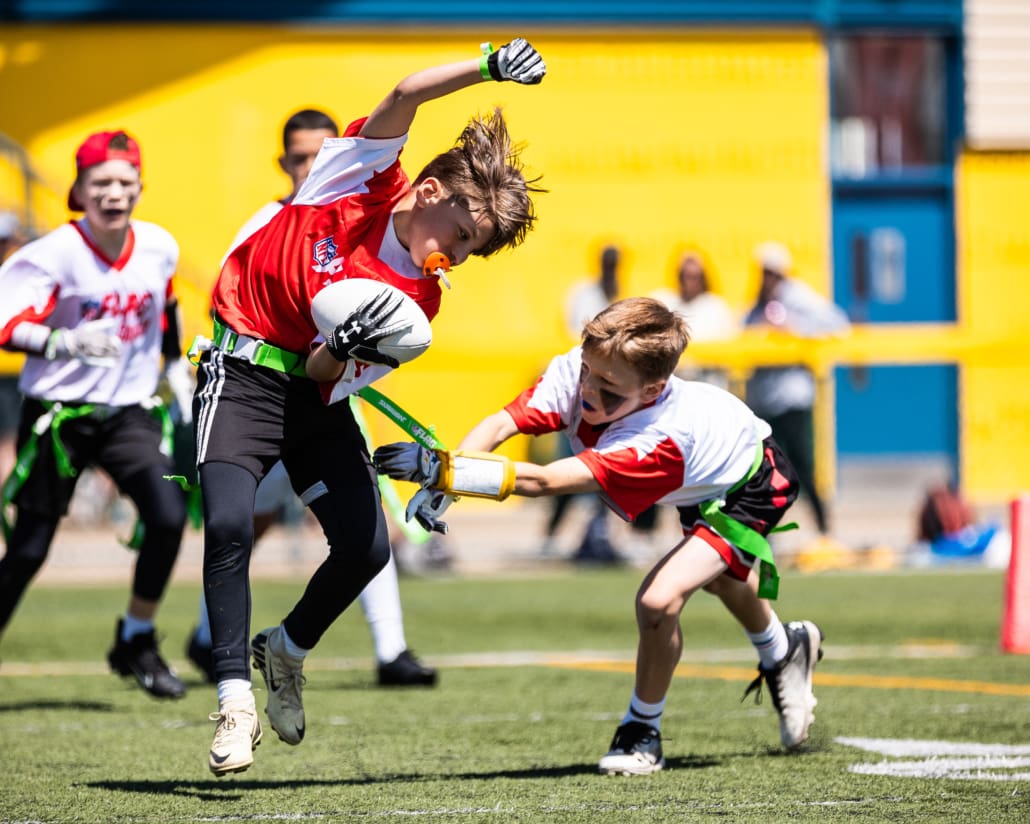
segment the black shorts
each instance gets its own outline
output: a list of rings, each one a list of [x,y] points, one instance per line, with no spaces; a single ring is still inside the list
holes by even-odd
[[[198,372],[198,387],[194,405],[197,463],[224,462],[246,468],[259,482],[281,457],[286,467],[294,490],[307,503],[304,493],[333,475],[332,463],[358,451],[367,459],[367,447],[347,402],[325,405],[315,381],[253,364],[213,349],[203,355]]]
[[[782,450],[772,437],[768,437],[763,443],[764,458],[756,473],[739,489],[727,495],[722,513],[763,535],[768,535],[781,520],[799,493],[799,483],[796,471]],[[678,508],[681,524],[688,533],[705,524],[698,505]],[[755,560],[753,556],[737,547],[733,547],[748,566]]]
[[[18,427],[22,397],[18,385],[19,380],[18,376],[0,375],[0,436],[14,437]]]
[[[48,517],[60,517],[66,514],[81,470],[89,466],[97,466],[109,474],[120,490],[124,491],[126,482],[142,470],[157,465],[170,475],[172,468],[172,459],[161,452],[161,422],[154,413],[138,405],[118,408],[100,407],[91,415],[65,420],[60,427],[59,434],[76,475],[62,478],[58,470],[52,433],[49,429],[38,438],[36,459],[24,484],[13,500],[20,509]],[[23,405],[18,437],[18,451],[29,439],[33,425],[47,410],[39,400],[26,398]],[[81,404],[64,404],[65,408]]]

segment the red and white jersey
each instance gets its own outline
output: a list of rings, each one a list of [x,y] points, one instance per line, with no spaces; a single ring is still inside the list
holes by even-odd
[[[760,443],[771,434],[770,427],[733,394],[706,383],[685,381],[672,376],[657,401],[611,423],[596,427],[582,421],[582,397],[580,391],[581,347],[554,358],[538,382],[505,407],[522,433],[535,435],[564,430],[577,457],[585,463],[601,487],[604,500],[621,517],[630,521],[654,503],[685,506],[720,498],[749,473]]]
[[[363,120],[350,125],[346,137],[326,139],[298,195],[228,254],[214,288],[213,307],[218,316],[235,332],[262,339],[291,352],[306,353],[318,334],[309,309],[314,295],[330,283],[352,276],[386,281],[415,299],[430,320],[438,313],[441,292],[437,276],[425,276],[397,241],[392,226],[392,211],[411,186],[398,160],[407,135],[390,139],[369,139],[356,136]]]
[[[74,358],[50,360],[38,355],[27,354],[18,385],[22,394],[45,400],[129,406],[151,397],[158,386],[162,361],[161,349],[165,307],[173,292],[172,280],[180,251],[174,238],[160,226],[142,221],[131,221],[125,250],[118,260],[110,260],[91,239],[85,218],[62,226],[19,249],[0,269],[0,346],[9,343],[14,327],[24,321],[41,323],[53,328],[73,328],[84,322],[108,318],[121,320],[117,332],[123,343],[122,354],[114,366],[92,366]]]

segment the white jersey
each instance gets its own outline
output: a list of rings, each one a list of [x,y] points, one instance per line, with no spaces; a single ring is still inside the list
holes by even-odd
[[[172,295],[172,279],[178,262],[178,244],[167,231],[152,223],[131,221],[126,248],[119,260],[109,260],[90,237],[85,219],[64,225],[19,249],[0,269],[0,345],[8,344],[14,327],[25,321],[44,324],[52,328],[73,328],[84,322],[107,318],[118,319],[117,333],[123,344],[121,356],[113,366],[95,366],[76,359],[48,360],[40,355],[27,354],[18,387],[25,396],[46,400],[126,406],[136,404],[152,396],[159,382],[165,305]]]
[[[619,516],[630,520],[655,503],[686,507],[721,497],[748,474],[762,441],[771,434],[770,427],[733,394],[708,384],[671,377],[664,391],[653,403],[607,425],[596,427],[582,421],[582,396],[580,390],[581,348],[555,357],[536,385],[524,391],[506,408],[522,433],[534,435],[564,430],[577,457],[586,464],[602,489],[602,497]]]

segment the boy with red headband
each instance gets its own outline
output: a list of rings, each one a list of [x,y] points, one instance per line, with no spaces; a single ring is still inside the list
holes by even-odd
[[[180,698],[185,692],[183,684],[159,654],[153,621],[177,557],[186,515],[182,491],[162,478],[173,471],[154,398],[164,357],[165,372],[172,386],[188,387],[180,346],[177,306],[172,287],[179,251],[175,240],[161,227],[131,218],[142,192],[140,151],[137,142],[122,130],[93,133],[76,151],[77,177],[68,195],[68,207],[85,215],[20,248],[0,269],[0,346],[27,354],[19,383],[24,399],[18,438],[18,464],[3,486],[3,505],[17,511],[13,526],[4,519],[8,550],[0,562],[0,631],[6,626],[25,589],[44,562],[61,518],[66,514],[80,471],[89,465],[102,468],[134,503],[144,528],[128,608],[119,622],[108,662],[116,673],[134,676],[144,689],[158,698]]]

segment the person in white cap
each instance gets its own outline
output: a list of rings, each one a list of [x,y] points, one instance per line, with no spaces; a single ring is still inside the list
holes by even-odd
[[[755,368],[746,385],[746,403],[762,418],[770,424],[774,437],[784,450],[797,472],[802,492],[809,502],[820,536],[827,536],[830,530],[826,507],[815,482],[814,437],[814,410],[817,389],[814,375],[805,365]],[[755,265],[760,269],[761,279],[757,299],[745,318],[745,325],[772,326],[802,337],[821,337],[844,332],[850,327],[845,311],[801,281],[793,277],[793,259],[787,247],[780,242],[768,241],[757,245],[754,253]]]

